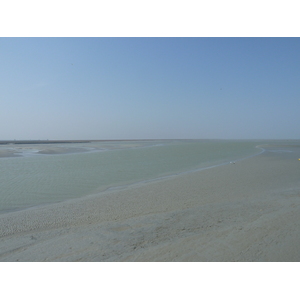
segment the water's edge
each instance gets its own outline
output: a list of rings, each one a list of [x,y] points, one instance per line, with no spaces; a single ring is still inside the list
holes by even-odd
[[[177,172],[164,176],[160,176],[149,179],[138,181],[131,183],[123,185],[112,186],[100,191],[96,193],[92,193],[88,195],[74,198],[64,199],[60,201],[51,202],[43,203],[36,203],[27,207],[16,208],[10,209],[0,210],[0,214],[6,214],[12,212],[20,211],[25,210],[32,209],[40,207],[48,206],[52,204],[75,200],[76,199],[82,199],[84,202],[84,198],[91,196],[94,197],[100,196],[104,193],[110,193],[108,192],[118,191],[137,186],[143,185],[149,183],[174,178],[186,174],[198,172],[201,172],[205,170],[218,167],[237,162],[262,154],[266,150],[258,146],[254,147],[260,150],[260,152],[240,158],[234,160],[234,161],[230,160],[220,163],[194,169],[191,169],[187,171]]]

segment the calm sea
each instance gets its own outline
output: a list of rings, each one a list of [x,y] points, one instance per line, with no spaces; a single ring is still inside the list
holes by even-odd
[[[260,143],[252,141],[173,140],[159,141],[134,141],[98,142],[75,144],[24,145],[0,145],[0,212],[22,209],[37,205],[58,202],[99,193],[111,188],[124,187],[136,183],[178,174],[217,165],[260,153],[261,149],[255,147]]]

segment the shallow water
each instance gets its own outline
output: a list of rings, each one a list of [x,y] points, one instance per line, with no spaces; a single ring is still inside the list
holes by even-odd
[[[42,204],[58,202],[70,199],[78,198],[102,192],[110,188],[125,186],[136,183],[199,169],[228,162],[259,153],[261,150],[255,147],[261,142],[253,141],[236,141],[176,140],[162,141],[132,141],[96,142],[81,144],[29,145],[1,145],[0,150],[2,154],[0,161],[0,211],[3,212]]]

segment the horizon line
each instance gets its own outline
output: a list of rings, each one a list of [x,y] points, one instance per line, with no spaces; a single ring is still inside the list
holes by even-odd
[[[277,139],[271,138],[142,138],[137,138],[135,139],[53,139],[55,140],[47,139],[43,140],[39,139],[21,140],[13,139],[15,140],[0,140],[0,144],[27,144],[25,143],[34,144],[40,144],[44,143],[48,144],[53,143],[76,143],[99,142],[103,142],[126,141],[144,141],[167,140],[298,140],[300,139],[292,138],[286,138],[282,139],[276,138]]]

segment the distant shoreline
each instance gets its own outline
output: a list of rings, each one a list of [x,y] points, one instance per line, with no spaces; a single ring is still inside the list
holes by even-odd
[[[195,140],[210,141],[218,141],[222,140],[227,141],[231,140],[231,141],[235,140],[252,141],[289,141],[289,142],[293,141],[297,141],[300,139],[209,139],[205,138],[193,139],[194,138],[188,139],[162,139],[156,138],[158,139],[110,139],[88,140],[0,140],[0,145],[19,144],[57,144],[66,143],[64,144],[73,143],[82,143],[103,142],[116,142],[137,141],[184,141],[182,140],[191,141]]]
[[[1,141],[0,139],[0,145],[17,144],[49,144],[68,143],[83,143],[102,142],[114,142],[121,141],[119,142],[126,141],[144,141],[167,140],[169,139],[123,139],[117,140],[119,139],[110,140],[106,139],[108,140],[5,140]],[[178,139],[173,139],[176,140]]]

